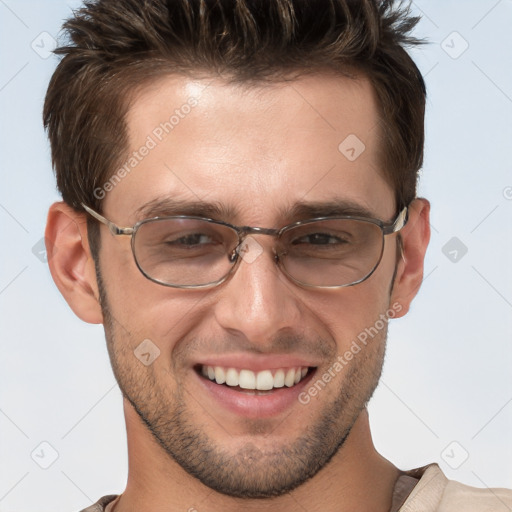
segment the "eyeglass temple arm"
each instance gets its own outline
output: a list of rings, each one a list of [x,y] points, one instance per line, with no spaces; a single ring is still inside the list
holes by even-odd
[[[389,234],[394,233],[399,231],[406,225],[408,218],[408,208],[406,205],[401,211],[393,223],[385,229],[384,233]]]
[[[112,235],[116,236],[119,235],[131,235],[134,231],[134,227],[120,227],[115,224],[83,203],[81,203],[82,207],[92,216],[97,220],[107,226]],[[406,206],[401,211],[393,223],[384,230],[384,234],[390,234],[401,230],[407,222],[408,218],[408,207]],[[254,233],[277,234],[277,230],[262,228],[247,228],[247,227],[242,230],[243,235],[247,236],[249,233]]]
[[[88,213],[97,220],[107,226],[112,235],[130,235],[134,233],[134,229],[130,227],[120,227],[115,224],[104,217],[83,203],[81,203],[82,206],[86,211]]]

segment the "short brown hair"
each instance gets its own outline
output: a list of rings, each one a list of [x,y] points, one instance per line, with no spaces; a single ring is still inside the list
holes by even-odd
[[[366,75],[373,85],[380,108],[382,172],[395,191],[397,208],[407,204],[415,198],[417,177],[423,158],[425,90],[423,78],[404,47],[419,42],[409,34],[419,19],[410,16],[408,8],[389,0],[98,0],[86,2],[63,26],[68,42],[54,51],[62,58],[49,84],[44,107],[44,124],[48,132],[58,187],[65,202],[79,210],[82,202],[101,211],[101,201],[92,192],[110,179],[128,149],[125,116],[135,92],[151,81],[168,74],[220,74],[234,81],[247,82],[283,79],[289,75],[327,70],[345,74],[355,71]]]

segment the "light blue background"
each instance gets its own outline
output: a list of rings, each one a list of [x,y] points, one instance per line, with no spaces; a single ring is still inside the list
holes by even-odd
[[[426,77],[428,92],[426,156],[419,192],[432,202],[432,240],[426,261],[425,281],[408,317],[391,322],[387,359],[382,381],[370,406],[374,440],[381,453],[403,469],[438,461],[449,477],[479,487],[512,485],[512,160],[512,0],[416,1],[412,8],[424,17],[416,32],[431,43],[412,53]],[[127,477],[126,440],[120,395],[109,365],[102,328],[85,324],[75,317],[53,284],[46,264],[34,254],[43,235],[47,208],[58,197],[52,175],[49,148],[40,118],[46,86],[57,61],[55,57],[44,58],[64,19],[78,2],[50,1],[0,0],[0,63],[1,161],[0,220],[2,255],[0,270],[1,343],[0,374],[0,512],[67,512],[87,506],[105,494],[122,492]],[[441,250],[453,236],[457,237],[469,251],[454,264]],[[39,465],[51,462],[52,448],[59,456],[47,470]]]

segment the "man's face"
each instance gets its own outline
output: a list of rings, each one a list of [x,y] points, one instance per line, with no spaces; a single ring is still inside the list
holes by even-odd
[[[313,476],[336,454],[377,384],[383,361],[386,327],[382,327],[340,371],[306,405],[300,398],[342,356],[365,329],[372,327],[391,306],[390,297],[396,261],[396,234],[386,238],[383,259],[372,277],[355,286],[332,290],[303,288],[289,281],[278,269],[272,255],[272,236],[254,235],[263,252],[256,257],[242,260],[235,274],[220,286],[206,290],[181,290],[158,285],[145,278],[137,268],[132,255],[129,237],[113,237],[102,227],[100,267],[106,333],[113,367],[122,391],[165,452],[199,480],[219,492],[242,497],[263,497],[283,494]],[[156,144],[104,199],[104,215],[121,226],[130,226],[143,218],[136,212],[146,205],[166,200],[190,203],[214,203],[225,212],[215,218],[237,225],[279,228],[297,220],[288,213],[298,203],[350,202],[374,213],[374,217],[389,222],[396,215],[393,192],[381,176],[378,152],[379,130],[376,103],[368,81],[318,75],[289,82],[250,87],[230,85],[217,79],[196,81],[170,77],[144,90],[128,113],[130,153],[148,144],[148,135]],[[259,394],[215,383],[201,374],[204,366],[288,373],[291,368],[310,368],[302,382]],[[160,355],[147,367],[133,352],[146,339],[159,348]],[[202,213],[186,210],[175,211],[169,205],[152,211],[151,215]],[[365,145],[355,145],[355,154],[337,149],[346,138],[354,146],[355,136]],[[175,113],[172,129],[161,127]],[[197,105],[185,108],[193,96]]]

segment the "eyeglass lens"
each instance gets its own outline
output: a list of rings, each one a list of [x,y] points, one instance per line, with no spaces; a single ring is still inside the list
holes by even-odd
[[[140,224],[134,236],[133,247],[137,264],[148,277],[163,284],[178,286],[197,286],[215,283],[228,275],[237,260],[231,257],[239,243],[237,231],[227,226],[199,219],[181,218],[156,219]],[[383,246],[383,236],[381,228],[373,222],[349,219],[329,219],[304,223],[290,227],[282,232],[277,244],[277,250],[281,267],[292,278],[307,285],[320,286],[344,286],[360,281],[373,271],[380,260]]]

